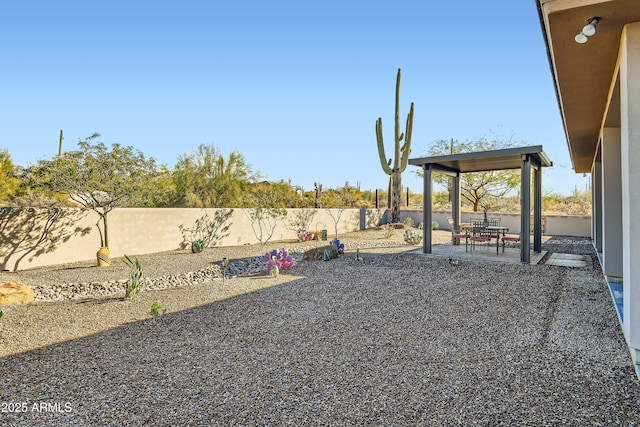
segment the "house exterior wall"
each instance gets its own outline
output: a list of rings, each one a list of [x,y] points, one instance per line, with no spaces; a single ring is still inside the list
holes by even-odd
[[[602,188],[602,178],[601,147],[600,147],[596,156],[594,164],[592,168],[591,176],[592,182],[592,238],[596,251],[601,252],[603,247],[602,236]]]
[[[619,128],[603,128],[601,144],[602,150],[601,178],[602,182],[601,203],[602,221],[604,225],[602,229],[602,235],[603,273],[607,276],[613,278],[621,278],[623,274],[623,264],[622,239],[623,235],[622,218],[622,186],[621,163],[621,133]]]
[[[626,25],[622,33],[620,55],[621,138],[622,158],[621,168],[622,174],[622,217],[624,233],[623,238],[623,296],[624,300],[623,311],[623,330],[635,362],[640,363],[638,359],[640,346],[640,263],[636,261],[640,259],[640,223],[637,216],[640,211],[640,192],[637,187],[640,180],[640,113],[640,23]]]

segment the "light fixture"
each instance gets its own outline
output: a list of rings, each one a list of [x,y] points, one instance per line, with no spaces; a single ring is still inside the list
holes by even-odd
[[[578,33],[575,37],[575,41],[578,43],[583,44],[587,42],[588,41],[588,37],[584,34],[581,32],[582,33]]]
[[[600,17],[594,17],[587,20],[587,24],[582,29],[580,33],[575,36],[575,41],[578,43],[583,44],[588,41],[588,37],[593,36],[596,32],[596,26],[601,19]]]
[[[596,32],[596,26],[600,20],[601,18],[597,17],[594,17],[589,20],[587,25],[583,27],[582,31],[582,35],[583,34],[589,37],[594,35]]]

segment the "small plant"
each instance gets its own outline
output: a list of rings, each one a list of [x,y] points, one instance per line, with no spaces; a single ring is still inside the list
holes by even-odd
[[[156,319],[166,313],[166,308],[164,308],[160,301],[155,301],[152,305],[149,313],[152,318]]]
[[[420,244],[422,241],[422,234],[418,232],[414,232],[414,231],[409,229],[404,232],[404,241],[408,243],[414,245]]]
[[[406,225],[411,228],[414,226],[414,221],[412,217],[411,216],[407,216],[405,219],[405,225]]]
[[[203,251],[205,247],[205,243],[203,240],[199,239],[192,242],[192,248],[191,246],[192,252],[193,253],[199,253]]]
[[[297,234],[298,240],[304,242],[312,240],[316,237],[314,233],[306,231],[305,229],[298,229]]]
[[[268,274],[275,274],[276,268],[278,272],[286,268],[291,267],[295,265],[295,260],[288,253],[284,248],[280,248],[282,249],[269,251],[264,255],[263,259],[267,267]]]
[[[198,242],[194,249],[195,242],[202,241],[202,249],[214,246],[219,242],[230,234],[229,230],[232,224],[229,222],[234,210],[225,208],[223,209],[217,209],[212,217],[203,209],[204,215],[197,219],[193,228],[189,228],[182,224],[179,228],[183,236],[182,248],[187,248],[190,242],[194,254],[200,245]]]
[[[394,229],[392,225],[388,223],[383,226],[384,232],[384,237],[387,238],[387,239],[392,237],[394,233]]]
[[[0,320],[2,318],[3,314],[2,310],[0,310]]]
[[[243,210],[250,220],[254,235],[261,245],[265,245],[272,237],[279,222],[281,220],[287,216],[287,210],[283,208],[268,207],[261,207],[257,208],[243,209]]]
[[[439,225],[438,221],[434,221],[436,220],[432,221],[432,230],[439,230]]]
[[[143,273],[141,266],[137,258],[133,262],[125,253],[125,263],[130,267],[129,279],[126,284],[125,294],[125,298],[132,300],[135,298],[140,291],[140,283]]]
[[[330,241],[330,245],[335,246],[337,250],[337,253],[341,255],[344,254],[344,244],[340,243],[340,240],[338,239],[334,239]]]

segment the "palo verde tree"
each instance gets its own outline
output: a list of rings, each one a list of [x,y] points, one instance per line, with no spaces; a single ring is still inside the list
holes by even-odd
[[[225,159],[214,145],[199,145],[197,152],[181,156],[174,168],[173,177],[176,193],[175,205],[186,207],[236,207],[241,206],[245,195],[249,188],[250,184],[257,180],[258,174],[253,173],[250,166],[239,152],[234,151]]]
[[[517,170],[502,170],[467,173],[461,174],[461,196],[473,206],[473,211],[477,212],[480,207],[487,209],[491,208],[485,201],[495,197],[499,198],[520,186],[520,169]],[[449,140],[437,140],[429,148],[427,156],[435,156],[502,149],[513,147],[512,138],[504,139],[495,135],[491,140],[484,138],[479,138],[462,142],[453,139]],[[433,181],[446,187],[448,183],[448,177],[444,175],[435,173],[433,177]],[[417,176],[422,176],[422,171],[417,171]]]
[[[21,181],[17,176],[17,169],[13,164],[10,155],[7,150],[0,148],[0,201],[4,201],[13,197],[20,185]]]
[[[100,135],[96,133],[78,143],[79,150],[62,153],[51,160],[40,160],[37,165],[30,168],[29,175],[35,186],[39,186],[53,192],[67,195],[70,200],[83,207],[95,211],[100,218],[96,224],[100,234],[101,246],[108,247],[108,213],[118,207],[135,206],[146,200],[154,185],[153,179],[157,172],[156,161],[152,158],[146,158],[143,153],[132,147],[126,147],[113,143],[110,149],[103,143],[95,141]]]
[[[394,159],[387,159],[385,152],[383,140],[382,121],[381,117],[376,120],[376,133],[378,150],[381,164],[383,171],[390,176],[389,190],[391,195],[390,199],[392,210],[392,222],[399,222],[402,191],[401,176],[405,169],[408,163],[408,158],[411,151],[411,142],[414,111],[414,102],[411,103],[410,111],[407,117],[405,133],[400,132],[400,91],[401,69],[398,69],[396,86],[395,109],[395,116]],[[400,145],[404,138],[404,145]],[[393,168],[391,165],[393,161]]]

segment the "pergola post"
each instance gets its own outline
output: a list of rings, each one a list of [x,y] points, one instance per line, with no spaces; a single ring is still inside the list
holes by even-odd
[[[430,165],[424,165],[423,180],[423,253],[432,253],[432,226],[431,228],[432,220],[432,169]]]
[[[522,155],[521,174],[521,242],[520,246],[521,262],[526,263],[530,263],[530,228],[531,206],[531,160],[529,155]]]
[[[452,212],[452,216],[454,223],[455,228],[459,230],[461,220],[460,215],[461,195],[460,174],[458,171],[452,178],[452,190],[451,198]]]
[[[535,164],[533,176],[534,186],[534,252],[539,253],[542,251],[542,179],[542,170],[539,164]]]

